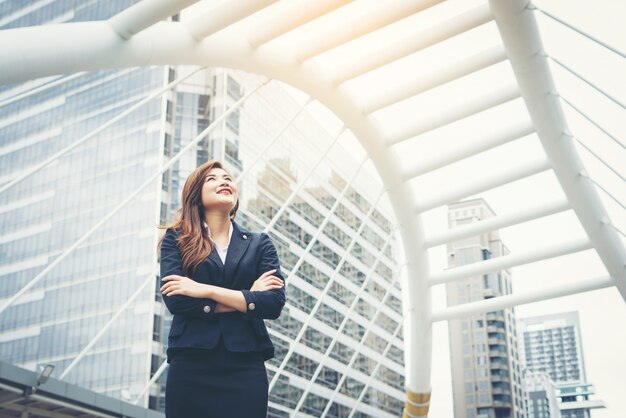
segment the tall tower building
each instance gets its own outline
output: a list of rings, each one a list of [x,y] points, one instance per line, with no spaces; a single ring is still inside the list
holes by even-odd
[[[518,358],[515,314],[513,309],[504,309],[450,321],[449,331],[455,418],[521,418],[525,416],[520,364]],[[496,273],[472,277],[446,284],[448,306],[491,298],[512,293],[511,274],[507,269]],[[455,267],[509,254],[508,250],[500,239],[497,230],[454,242],[447,246],[449,267]],[[449,228],[453,228],[494,216],[494,212],[482,198],[448,205]]]
[[[526,371],[523,378],[524,390],[527,397],[526,411],[529,418],[558,418],[561,416],[556,395],[556,388],[554,383],[548,374],[543,372],[530,372]]]
[[[275,81],[258,90],[134,199],[45,275],[27,292],[0,315],[0,359],[33,370],[41,363],[54,364],[54,377],[116,397],[134,400],[151,409],[163,409],[164,376],[141,395],[164,358],[170,319],[158,291],[157,224],[171,223],[185,178],[195,167],[210,158],[222,159],[239,179],[241,199],[237,221],[255,231],[267,230],[277,248],[287,280],[287,304],[279,321],[267,321],[277,356],[267,363],[269,378],[276,380],[270,394],[269,417],[346,417],[354,409],[356,417],[393,418],[401,413],[404,402],[404,363],[400,279],[401,272],[390,205],[379,197],[383,186],[311,114],[305,111],[294,117],[303,107],[284,86]],[[60,256],[243,96],[261,83],[260,77],[223,69],[204,69],[152,101],[0,195],[0,302],[4,303]],[[0,185],[90,133],[154,91],[189,72],[189,68],[147,67],[58,76],[0,88],[0,102],[12,101],[0,109]],[[70,21],[106,19],[135,2],[130,1],[50,2],[4,2],[0,8],[0,28]],[[87,348],[82,358],[65,374],[78,355]]]
[[[603,401],[589,399],[595,392],[593,385],[587,382],[584,361],[579,316],[577,311],[519,319],[520,337],[520,346],[523,368],[531,372],[539,372],[547,374],[554,383],[556,395],[559,401],[559,407],[562,418],[590,418],[592,409],[607,407]]]

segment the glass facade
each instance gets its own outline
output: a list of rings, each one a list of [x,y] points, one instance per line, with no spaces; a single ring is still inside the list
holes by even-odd
[[[160,117],[160,103],[157,99],[57,159],[0,196],[0,222],[3,228],[0,243],[0,298],[5,301],[42,272],[152,174],[158,164],[160,137],[158,130],[149,129]],[[155,213],[157,192],[152,188],[126,206],[40,279],[33,288],[0,316],[0,359],[32,369],[43,362],[55,365],[55,377],[61,374],[131,296],[146,282],[154,283],[153,225],[158,218],[144,215]],[[0,109],[0,184],[6,184],[24,171],[78,140],[129,107],[163,83],[162,68],[143,68],[93,72],[73,77],[54,77],[1,88],[0,96],[5,99],[57,80],[68,79],[58,86],[26,97]],[[125,393],[137,395],[149,377],[153,309],[153,286],[144,286],[140,293],[110,328],[66,376],[67,381],[118,397]],[[1,28],[105,18],[130,5],[129,1],[79,3],[80,2],[5,2],[0,6]]]
[[[389,202],[377,199],[383,187],[342,144],[349,133],[338,139],[306,111],[290,121],[302,107],[286,87],[270,82],[214,127],[209,134],[91,235],[0,316],[0,359],[32,369],[43,363],[55,364],[54,377],[59,377],[98,333],[100,337],[64,379],[119,398],[135,400],[163,361],[170,318],[157,291],[158,261],[155,250],[159,232],[154,225],[172,222],[184,180],[195,167],[210,158],[223,159],[239,179],[242,202],[237,221],[256,232],[266,228],[278,250],[284,272],[288,275],[287,304],[280,319],[267,324],[276,347],[276,357],[267,363],[269,379],[274,381],[270,395],[269,417],[284,417],[298,409],[297,416],[347,417],[363,392],[355,417],[388,417],[400,415],[404,400],[404,361],[397,247]],[[258,77],[219,69],[202,70],[171,91],[151,101],[0,195],[1,238],[0,297],[4,302],[44,270],[207,127],[261,81]],[[57,80],[59,84],[0,108],[0,185],[8,183],[22,172],[89,133],[189,69],[150,67],[105,71],[38,80],[0,88],[0,101]],[[106,19],[133,3],[128,1],[64,2],[65,1],[0,3],[0,28],[7,28],[57,22]],[[164,374],[143,399],[144,406],[163,409]],[[113,317],[130,300],[118,318]]]

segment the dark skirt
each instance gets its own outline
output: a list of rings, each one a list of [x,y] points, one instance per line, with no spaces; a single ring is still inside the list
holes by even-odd
[[[195,349],[184,349],[173,354],[170,360],[166,386],[166,418],[267,418],[268,382],[263,356],[260,352],[237,353],[226,350],[221,342],[216,348],[211,350]]]

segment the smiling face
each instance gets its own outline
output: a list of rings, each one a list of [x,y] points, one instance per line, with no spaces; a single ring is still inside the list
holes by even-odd
[[[223,169],[215,167],[211,169],[207,174],[202,189],[202,204],[205,211],[216,210],[221,210],[230,212],[236,204],[238,200],[238,192],[236,184],[234,183],[231,175]]]

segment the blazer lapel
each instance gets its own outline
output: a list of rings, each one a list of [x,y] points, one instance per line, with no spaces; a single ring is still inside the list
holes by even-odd
[[[233,221],[233,233],[228,248],[225,265],[225,274],[224,274],[226,283],[232,283],[237,266],[240,260],[248,247],[251,237],[250,232],[242,229]]]
[[[224,264],[223,264],[221,259],[220,258],[216,248],[213,246],[208,258],[213,262],[215,263],[217,267],[221,270],[224,268]]]

